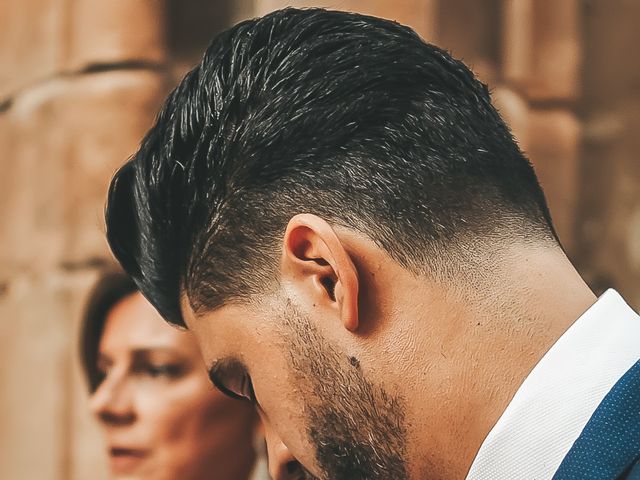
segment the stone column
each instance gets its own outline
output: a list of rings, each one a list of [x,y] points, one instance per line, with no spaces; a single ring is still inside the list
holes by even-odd
[[[640,64],[636,50],[640,42],[638,23],[640,16],[640,3],[632,0],[585,1],[582,11],[584,21],[584,69],[582,75],[584,95],[580,110],[584,123],[584,140],[581,151],[582,160],[579,193],[579,210],[576,236],[580,241],[577,257],[581,270],[598,291],[608,287],[616,287],[636,309],[640,309]]]

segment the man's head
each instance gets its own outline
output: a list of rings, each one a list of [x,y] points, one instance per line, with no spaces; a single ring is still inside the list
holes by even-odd
[[[271,459],[281,479],[296,468],[295,458],[317,477],[337,479],[417,478],[428,470],[434,479],[446,461],[422,449],[430,441],[431,453],[446,449],[449,435],[441,432],[459,405],[458,360],[446,356],[450,352],[482,355],[482,345],[469,346],[467,323],[480,299],[491,298],[489,272],[503,272],[514,245],[553,250],[559,249],[542,192],[532,169],[490,101],[488,90],[463,64],[418,37],[411,29],[389,21],[343,12],[286,9],[238,25],[213,40],[202,61],[171,94],[136,155],[117,174],[112,183],[107,208],[107,235],[114,253],[148,299],[168,321],[194,330],[216,385],[231,393],[256,397],[268,432]]]

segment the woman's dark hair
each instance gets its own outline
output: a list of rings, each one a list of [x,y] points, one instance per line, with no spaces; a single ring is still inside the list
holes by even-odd
[[[97,367],[99,344],[109,312],[121,299],[139,290],[131,278],[123,271],[112,268],[103,271],[88,297],[83,314],[80,337],[80,352],[83,369],[87,378],[90,392],[94,392],[102,379]]]

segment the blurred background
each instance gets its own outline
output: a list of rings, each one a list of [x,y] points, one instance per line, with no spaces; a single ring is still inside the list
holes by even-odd
[[[275,0],[0,0],[0,479],[106,479],[101,439],[86,409],[86,389],[78,367],[77,328],[83,301],[100,268],[109,257],[103,234],[103,209],[107,185],[116,168],[134,151],[166,94],[198,59],[213,35],[237,22],[287,5],[320,6],[357,11],[394,19],[413,27],[425,38],[463,58],[492,89],[495,101],[538,171],[564,247],[597,294],[607,287],[617,288],[637,310],[640,305],[640,66],[636,49],[640,42],[640,2],[633,0],[343,0],[310,2]]]

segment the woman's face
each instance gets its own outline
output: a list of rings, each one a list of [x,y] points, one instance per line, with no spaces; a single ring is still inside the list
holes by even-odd
[[[106,435],[112,473],[115,478],[183,480],[243,480],[247,478],[254,462],[252,440],[255,427],[255,415],[250,405],[229,399],[214,390],[208,379],[195,341],[190,333],[176,330],[165,323],[140,293],[134,293],[118,302],[108,314],[99,346],[98,368],[104,377],[91,399],[91,406]]]

